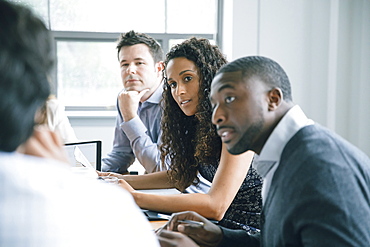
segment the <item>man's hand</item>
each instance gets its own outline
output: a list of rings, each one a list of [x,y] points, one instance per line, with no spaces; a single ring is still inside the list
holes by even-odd
[[[63,162],[68,163],[67,155],[63,147],[63,144],[61,139],[57,134],[42,126],[37,126],[39,127],[35,127],[33,135],[23,144],[18,148],[18,152],[30,155],[47,158],[55,159]]]
[[[158,235],[158,239],[160,243],[161,247],[173,247],[177,246],[194,247],[198,247],[198,246],[195,242],[185,235],[181,233],[177,232],[162,230]]]
[[[150,89],[145,89],[140,92],[136,91],[127,91],[125,90],[121,91],[119,95],[118,94],[118,99],[120,111],[124,121],[127,122],[136,116],[140,100],[144,94],[148,92],[149,90]]]
[[[177,231],[189,237],[199,245],[204,246],[217,246],[221,241],[223,237],[222,230],[216,225],[211,222],[205,218],[194,212],[189,211],[185,212],[177,213],[172,215],[170,220],[164,228],[168,230]],[[163,239],[170,238],[169,240],[174,241],[179,241],[175,243],[183,243],[184,239],[178,235],[170,234],[166,231],[163,230],[156,234]],[[189,220],[193,221],[200,222],[200,224],[187,223],[182,223],[181,220]],[[176,246],[186,246],[184,245],[173,245]],[[161,243],[163,241],[160,239]],[[193,246],[192,244],[188,246]]]

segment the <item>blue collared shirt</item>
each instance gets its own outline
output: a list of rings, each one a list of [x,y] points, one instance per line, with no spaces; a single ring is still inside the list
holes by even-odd
[[[163,89],[161,84],[149,99],[142,103],[138,110],[138,115],[129,121],[125,123],[122,117],[118,106],[118,114],[116,120],[116,124],[114,136],[113,150],[103,160],[102,171],[108,171],[122,173],[127,172],[127,168],[134,162],[136,157],[140,163],[146,170],[149,173],[162,170],[160,159],[160,154],[158,147],[160,144],[160,138],[161,132],[160,123],[162,114],[160,105]]]

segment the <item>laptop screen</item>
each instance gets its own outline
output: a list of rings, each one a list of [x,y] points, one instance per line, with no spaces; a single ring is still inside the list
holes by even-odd
[[[101,170],[101,140],[94,140],[92,141],[87,141],[72,143],[66,143],[65,148],[70,164],[74,167],[91,167],[96,170]]]

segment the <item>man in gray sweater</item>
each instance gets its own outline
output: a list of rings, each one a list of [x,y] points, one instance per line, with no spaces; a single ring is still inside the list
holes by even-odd
[[[241,230],[232,230],[219,227],[193,212],[178,213],[172,217],[167,229],[181,232],[162,231],[159,235],[162,247],[173,241],[179,246],[194,246],[195,243],[207,246],[370,246],[370,160],[365,154],[339,136],[307,118],[299,106],[293,103],[289,79],[283,69],[276,62],[264,57],[255,56],[241,58],[221,68],[211,84],[211,101],[213,105],[213,122],[217,127],[218,133],[226,144],[229,152],[236,155],[249,150],[255,151],[259,156],[254,165],[265,181],[262,192],[263,206],[261,217],[261,230],[253,235]],[[200,224],[182,223],[178,222],[185,219],[203,222]]]

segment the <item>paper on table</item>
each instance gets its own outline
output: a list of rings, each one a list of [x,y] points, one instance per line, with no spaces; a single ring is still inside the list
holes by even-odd
[[[83,154],[80,149],[76,146],[75,148],[74,146],[74,155],[76,162],[77,162],[84,167],[86,167],[94,169],[90,162],[87,159]]]
[[[153,189],[139,190],[135,190],[138,192],[150,194],[165,195],[177,194],[181,194],[182,193],[178,190],[174,188],[170,188],[172,189]]]

